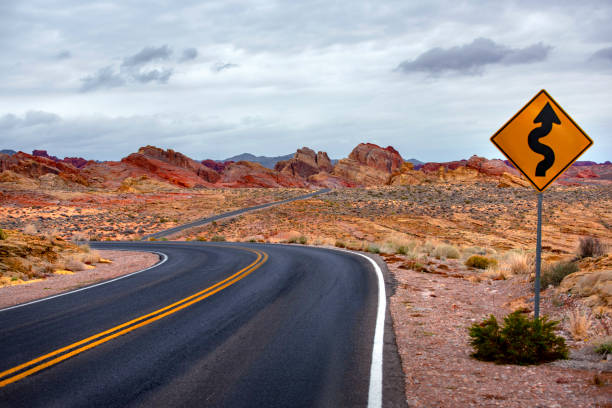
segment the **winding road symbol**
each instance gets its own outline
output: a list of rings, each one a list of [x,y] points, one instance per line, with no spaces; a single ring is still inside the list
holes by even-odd
[[[539,192],[543,192],[575,162],[593,143],[591,139],[550,95],[545,90],[541,90],[490,138],[491,142],[501,151],[512,164],[535,188]]]
[[[554,123],[560,126],[561,122],[548,101],[544,107],[533,121],[535,123],[541,123],[541,126],[532,130],[529,134],[528,141],[529,148],[535,152],[544,156],[544,159],[538,163],[535,173],[535,177],[546,177],[546,171],[553,166],[555,159],[554,151],[548,146],[540,142],[539,139],[548,135],[551,131]]]

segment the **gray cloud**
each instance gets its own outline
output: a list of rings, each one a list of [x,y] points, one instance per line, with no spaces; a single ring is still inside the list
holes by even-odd
[[[591,60],[596,60],[601,61],[612,62],[612,47],[606,47],[608,48],[604,48],[597,51],[591,56]]]
[[[135,67],[140,66],[149,62],[160,60],[168,60],[173,51],[166,45],[158,47],[153,47],[151,46],[143,48],[141,51],[131,56],[124,59],[122,66],[129,67]]]
[[[172,69],[163,69],[159,70],[155,69],[147,72],[136,72],[131,74],[132,78],[137,81],[141,83],[148,83],[154,81],[160,83],[167,83],[173,72]]]
[[[192,60],[198,57],[198,52],[196,48],[187,48],[185,49],[184,49],[181,57],[178,62],[183,62]]]
[[[220,72],[224,70],[230,69],[238,66],[237,64],[229,63],[217,62],[211,66],[211,70],[215,72]]]
[[[540,42],[524,48],[512,48],[496,43],[488,38],[477,38],[468,44],[445,49],[438,47],[431,49],[420,55],[412,61],[405,61],[399,64],[397,69],[404,72],[426,72],[437,74],[449,71],[454,71],[466,74],[479,74],[485,66],[491,64],[499,64],[506,65],[532,63],[545,60],[552,48]]]
[[[81,87],[81,91],[84,92],[92,91],[97,89],[118,87],[124,85],[125,81],[121,76],[115,73],[112,66],[107,66],[100,69],[96,74],[82,78],[81,80],[82,84]]]
[[[71,52],[67,50],[64,50],[56,54],[55,58],[60,60],[64,59],[68,59],[72,57],[72,56]]]

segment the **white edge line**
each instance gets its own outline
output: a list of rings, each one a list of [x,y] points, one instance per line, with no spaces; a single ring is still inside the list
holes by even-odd
[[[358,252],[348,250],[332,248],[322,248],[329,250],[348,253],[360,256],[368,260],[372,265],[376,273],[378,282],[378,301],[375,331],[373,342],[372,357],[370,372],[370,377],[367,408],[382,408],[382,403],[383,391],[382,387],[383,373],[384,326],[385,322],[386,306],[386,296],[384,276],[379,266],[373,259],[368,256]]]
[[[160,256],[162,260],[155,264],[147,268],[124,275],[102,282],[67,292],[62,293],[44,298],[13,306],[8,307],[3,309],[0,309],[0,313],[6,311],[53,299],[63,296],[89,289],[117,281],[149,270],[157,267],[163,264],[168,260],[168,256],[164,253],[155,251],[146,251],[140,250],[137,252],[143,252],[154,253]]]

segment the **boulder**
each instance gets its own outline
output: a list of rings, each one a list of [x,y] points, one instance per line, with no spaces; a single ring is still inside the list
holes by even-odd
[[[347,159],[343,159],[338,162],[334,168],[332,175],[345,179],[354,184],[366,186],[384,185],[388,183],[392,174],[400,169],[403,161],[399,153],[392,147],[383,148],[374,144],[366,143],[361,143],[353,150]]]
[[[333,166],[326,152],[319,151],[318,153],[308,147],[304,147],[297,150],[293,158],[285,161],[280,161],[275,164],[275,170],[282,173],[297,177],[306,178],[324,171],[329,173],[333,170]]]

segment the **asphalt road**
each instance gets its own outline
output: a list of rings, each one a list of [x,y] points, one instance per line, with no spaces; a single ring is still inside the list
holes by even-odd
[[[116,406],[193,407],[367,407],[371,378],[379,290],[377,276],[369,260],[359,255],[303,246],[185,242],[139,242],[135,243],[92,243],[96,248],[158,251],[168,256],[163,265],[99,286],[0,312],[0,407],[112,407]],[[370,406],[405,406],[404,385],[389,314],[386,309],[382,367],[382,399],[370,398]],[[387,281],[387,295],[392,285]]]
[[[155,233],[144,236],[142,240],[146,240],[150,238],[159,238],[168,237],[184,230],[200,226],[225,218],[232,217],[248,212],[254,211],[265,208],[291,202],[310,198],[330,191],[330,189],[322,189],[315,192],[300,196],[284,200],[262,204],[256,206],[248,207],[233,211],[219,214],[210,217],[204,218]]]

